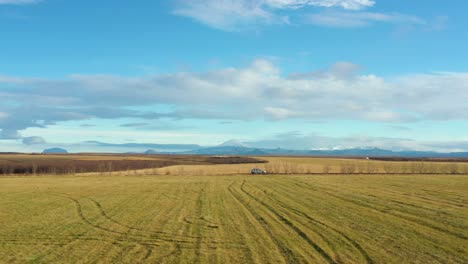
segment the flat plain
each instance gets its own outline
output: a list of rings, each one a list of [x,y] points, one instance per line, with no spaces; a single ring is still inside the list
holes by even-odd
[[[468,263],[468,176],[460,174],[327,174],[306,174],[296,173],[258,176],[240,173],[253,164],[237,165],[196,165],[162,168],[158,171],[122,172],[108,174],[17,176],[0,176],[0,263]],[[287,160],[313,164],[349,162],[317,159],[299,159],[287,158]]]

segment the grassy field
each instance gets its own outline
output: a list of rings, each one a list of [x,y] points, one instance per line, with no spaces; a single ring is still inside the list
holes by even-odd
[[[278,175],[256,176],[245,175],[201,176],[184,175],[205,171],[204,167],[225,169],[222,174],[240,171],[234,167],[250,165],[219,165],[213,166],[174,168],[171,175],[133,175],[39,176],[31,177],[7,176],[0,178],[0,263],[468,263],[468,177],[463,175]]]
[[[244,174],[249,172],[251,168],[256,167],[263,169],[274,174],[376,174],[459,174],[468,175],[468,162],[432,162],[410,161],[388,161],[359,159],[329,158],[295,157],[259,157],[256,159],[268,161],[267,163],[253,164],[228,164],[212,166],[184,165],[177,165],[146,171],[149,173],[156,173],[164,175],[233,175]]]
[[[247,157],[220,157],[185,155],[153,155],[131,154],[4,154],[0,153],[0,176],[5,175],[13,175],[62,174],[90,173],[95,172],[103,174],[118,171],[128,174],[129,171],[135,171],[145,169],[154,169],[171,166],[180,165],[203,165],[226,164],[240,164],[245,163],[264,162],[258,159]]]

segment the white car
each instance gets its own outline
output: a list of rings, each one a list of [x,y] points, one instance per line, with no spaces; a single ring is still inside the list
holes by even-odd
[[[267,174],[267,171],[263,170],[264,169],[255,168],[251,170],[251,174]]]

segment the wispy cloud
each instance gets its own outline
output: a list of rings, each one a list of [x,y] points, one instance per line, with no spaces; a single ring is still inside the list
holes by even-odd
[[[401,24],[420,25],[424,25],[428,23],[419,17],[395,13],[386,13],[364,12],[335,12],[325,12],[307,15],[305,19],[307,23],[324,26],[349,28],[352,27],[361,27],[368,26],[374,23],[384,23]]]
[[[22,143],[26,145],[42,145],[48,143],[41,137],[34,136],[30,137],[25,137],[22,139]]]
[[[0,0],[0,5],[13,5],[30,4],[37,3],[42,0]]]
[[[92,124],[81,124],[80,127],[88,128],[91,127],[96,127],[96,125]]]
[[[215,28],[230,31],[251,26],[251,24],[262,23],[260,24],[281,23],[286,22],[287,19],[278,17],[273,13],[264,8],[263,4],[261,2],[257,2],[244,0],[237,1],[225,0],[188,0],[186,1],[179,1],[179,3],[174,11],[174,14],[191,18],[199,22]]]
[[[290,10],[295,10],[307,7],[323,7],[327,8],[334,7],[341,8],[347,10],[357,10],[372,6],[376,3],[371,0],[254,0],[178,0],[174,12],[174,14],[191,18],[197,21],[212,27],[225,30],[235,30],[245,28],[257,24],[282,24],[289,23],[289,16],[279,14],[279,11]]]
[[[346,9],[354,10],[358,10],[364,8],[373,6],[376,2],[372,0],[263,0],[264,4],[276,8],[294,8],[292,9],[300,8],[308,6],[333,7],[340,7]]]
[[[148,123],[128,123],[126,124],[122,124],[119,126],[124,127],[130,128],[135,127],[143,127],[149,125]]]

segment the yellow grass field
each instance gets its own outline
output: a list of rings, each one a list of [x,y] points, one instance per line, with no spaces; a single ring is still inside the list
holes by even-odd
[[[146,170],[149,174],[154,173],[166,175],[235,175],[248,173],[251,168],[255,167],[263,169],[275,174],[353,174],[351,173],[372,174],[380,173],[387,174],[468,174],[468,163],[464,162],[421,162],[417,161],[405,162],[394,162],[374,160],[358,159],[321,158],[301,157],[257,157],[257,159],[268,161],[268,163],[252,164],[228,164],[208,166],[188,165],[181,165],[171,166],[154,170]],[[142,174],[146,171],[141,170]]]
[[[188,165],[141,171],[137,173],[117,172],[110,174],[93,174],[57,176],[0,176],[0,263],[468,263],[468,175],[364,175],[309,175],[299,174],[255,176],[244,173],[256,165],[245,164],[241,165]],[[275,166],[273,161],[303,164],[303,168],[316,166],[318,173],[324,163],[331,163],[336,170],[339,163],[348,160],[271,158],[272,163],[257,166]]]

